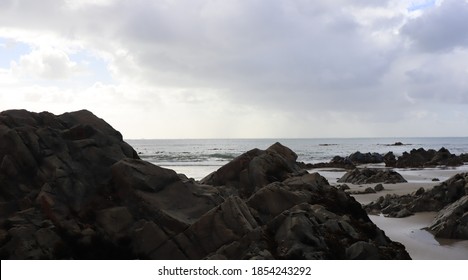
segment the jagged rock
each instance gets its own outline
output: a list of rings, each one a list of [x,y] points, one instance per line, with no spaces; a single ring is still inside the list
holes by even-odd
[[[384,162],[384,158],[381,154],[375,153],[362,153],[358,151],[354,153],[353,153],[346,158],[351,161],[354,164],[363,164],[376,163],[380,163]]]
[[[441,165],[448,166],[458,166],[463,165],[463,161],[461,157],[452,154],[446,149],[442,147],[438,152],[432,149],[426,150],[422,148],[416,149],[411,150],[410,153],[405,152],[399,157],[394,165],[387,164],[387,166],[402,168],[432,167]]]
[[[241,197],[247,197],[262,187],[267,185],[272,182],[278,181],[282,181],[292,176],[304,173],[296,161],[297,155],[288,148],[278,143],[276,143],[264,151],[256,149],[247,152],[236,158],[216,171],[199,181],[203,184],[218,186],[227,186],[236,189]]]
[[[379,199],[364,206],[367,212],[372,213],[378,213],[380,212],[390,217],[404,216],[401,211],[405,209],[411,213],[429,211],[436,212],[458,200],[468,194],[467,190],[468,182],[468,173],[461,173],[454,176],[429,190],[421,188],[411,194],[403,195],[388,195],[379,198]]]
[[[324,162],[312,164],[313,163],[306,163],[308,164],[303,163],[299,163],[301,167],[308,170],[312,169],[321,168],[329,168],[350,169],[354,169],[357,167],[353,164],[354,163],[347,158],[346,158],[339,156],[334,156],[330,162]]]
[[[435,218],[432,223],[428,228],[436,237],[443,238],[468,239],[468,194],[458,200],[442,209]]]
[[[364,260],[379,259],[378,249],[373,245],[367,242],[363,241],[358,241],[346,249],[346,254],[348,259],[355,260]]]
[[[370,169],[364,168],[366,169],[356,169],[348,172],[341,177],[337,182],[344,183],[360,184],[383,183],[400,183],[407,182],[400,174],[396,172],[391,170],[379,169]]]
[[[317,173],[309,174],[300,168],[294,152],[278,143],[263,151],[256,149],[243,154],[204,179],[201,183],[139,159],[137,153],[123,141],[120,133],[88,111],[80,111],[56,116],[49,113],[32,113],[25,111],[7,111],[0,114],[0,258],[5,259],[254,259],[338,259],[349,258],[408,259],[409,255],[401,244],[391,241],[369,218],[359,203],[349,195],[329,185],[328,181]],[[362,241],[369,243],[361,248],[357,244]]]
[[[397,160],[393,152],[389,151],[391,152],[386,153],[383,157],[384,162],[387,167],[395,167],[396,165]]]
[[[180,181],[180,179],[176,172],[172,170],[159,167],[144,161],[136,159],[123,159],[112,166],[112,177],[115,185],[122,188],[126,186],[130,186],[135,189],[150,192],[157,192],[169,184]]]

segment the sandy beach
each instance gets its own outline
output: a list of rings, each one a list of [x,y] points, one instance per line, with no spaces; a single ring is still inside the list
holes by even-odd
[[[426,259],[439,260],[443,260],[468,259],[468,240],[459,240],[435,238],[430,232],[424,230],[432,221],[436,214],[435,212],[423,212],[404,218],[389,218],[382,216],[370,215],[371,220],[389,236],[392,240],[397,241],[403,244],[413,259],[422,260]],[[464,172],[468,172],[468,165],[455,168],[435,168],[413,169],[393,169],[404,177],[408,182],[395,184],[383,184],[384,190],[376,193],[368,194],[353,195],[356,200],[362,204],[366,204],[388,194],[397,194],[401,195],[411,193],[422,187],[426,189],[429,189],[456,174]],[[314,169],[309,172],[318,172],[328,180],[330,184],[336,185],[339,178],[346,173],[344,170],[334,169]],[[368,187],[373,187],[377,184],[369,184],[355,185],[347,183],[351,191],[363,190]],[[382,168],[382,165],[372,165],[367,167]],[[431,181],[435,178],[439,179],[439,181]]]

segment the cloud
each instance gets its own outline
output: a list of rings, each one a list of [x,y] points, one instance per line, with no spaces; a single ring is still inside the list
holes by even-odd
[[[435,6],[421,16],[409,21],[402,29],[402,33],[407,36],[414,43],[416,47],[424,51],[431,52],[437,52],[441,51],[445,52],[453,50],[455,48],[468,48],[468,34],[465,27],[468,26],[468,2],[463,0],[444,0],[439,6]]]
[[[12,73],[22,77],[31,77],[54,80],[60,80],[67,79],[78,73],[82,72],[82,67],[69,59],[68,55],[62,51],[54,49],[41,49],[37,50],[34,50],[30,53],[20,57],[18,62],[13,61],[11,64]]]
[[[464,63],[468,58],[466,35],[459,26],[467,26],[467,1],[383,1],[361,0],[357,1],[263,0],[244,1],[238,0],[212,1],[205,0],[179,1],[120,0],[82,1],[2,1],[0,12],[0,35],[32,47],[1,74],[10,77],[9,88],[14,91],[11,78],[27,84],[16,87],[19,93],[35,89],[41,94],[31,95],[26,104],[35,108],[42,104],[45,109],[51,106],[42,88],[66,92],[69,98],[62,108],[70,110],[83,105],[122,125],[122,129],[131,135],[151,137],[222,137],[327,136],[388,136],[392,133],[411,134],[417,126],[419,134],[428,134],[420,126],[443,118],[443,111],[455,104],[467,104],[467,67]],[[153,129],[140,129],[144,126],[158,127]],[[383,127],[390,127],[386,135]],[[83,77],[87,73],[86,84]]]

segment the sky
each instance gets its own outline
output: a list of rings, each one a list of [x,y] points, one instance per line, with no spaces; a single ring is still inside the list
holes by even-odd
[[[120,131],[126,139],[154,138],[282,138],[468,136],[468,2],[463,0],[192,0],[0,0],[0,110],[25,109],[36,112],[47,111],[57,114],[83,109],[88,109]]]

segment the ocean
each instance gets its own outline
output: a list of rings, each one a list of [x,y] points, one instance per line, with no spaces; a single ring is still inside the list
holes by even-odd
[[[356,151],[364,153],[373,152],[384,154],[392,150],[397,157],[404,152],[420,148],[438,150],[443,147],[447,148],[453,154],[468,153],[468,137],[428,137],[426,138],[325,138],[303,139],[171,139],[144,139],[139,140],[131,139],[124,140],[138,152],[139,157],[156,165],[172,169],[197,180],[201,179],[239,155],[254,148],[265,149],[278,141],[298,154],[298,161],[309,163],[327,162],[337,155],[345,157]],[[391,146],[397,142],[403,142],[403,146]]]

